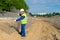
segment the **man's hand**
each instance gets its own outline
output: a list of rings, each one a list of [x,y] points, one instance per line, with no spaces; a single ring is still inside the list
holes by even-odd
[[[15,20],[14,20],[15,22],[17,21]]]

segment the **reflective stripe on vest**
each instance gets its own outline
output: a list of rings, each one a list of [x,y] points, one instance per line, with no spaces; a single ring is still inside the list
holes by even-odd
[[[20,21],[22,25],[23,24],[26,24],[27,22],[27,16],[25,12],[24,14],[21,15],[26,17],[24,19]]]

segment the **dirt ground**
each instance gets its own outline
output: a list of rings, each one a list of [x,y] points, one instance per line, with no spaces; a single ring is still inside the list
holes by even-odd
[[[50,17],[44,18],[43,17],[44,21],[51,23],[54,27],[55,27],[60,30],[60,16],[56,16],[52,17],[48,18]]]
[[[57,29],[52,25],[48,22],[44,21],[44,19],[42,18],[38,19],[40,18],[31,18],[31,23],[30,21],[31,25],[30,23],[29,27],[26,28],[26,37],[22,38],[24,37],[21,37],[21,35],[19,35],[15,28],[17,28],[18,27],[17,22],[14,21],[9,19],[8,20],[6,19],[1,20],[0,18],[0,40],[60,40],[60,33],[58,29]]]

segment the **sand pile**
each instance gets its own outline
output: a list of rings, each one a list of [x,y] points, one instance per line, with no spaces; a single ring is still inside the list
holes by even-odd
[[[17,27],[16,23],[17,25],[17,23],[12,20],[0,20],[0,40],[60,40],[60,34],[58,30],[53,26],[47,22],[43,21],[43,19],[33,18],[32,19],[30,27],[26,28],[26,37],[25,38],[21,37],[22,36],[18,34],[18,32],[12,27]]]

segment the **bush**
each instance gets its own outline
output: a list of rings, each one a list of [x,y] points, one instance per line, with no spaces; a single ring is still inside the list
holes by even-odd
[[[0,10],[5,11],[3,10],[10,11],[10,9],[14,8],[19,9],[24,8],[26,10],[29,8],[25,2],[24,0],[0,0]]]

